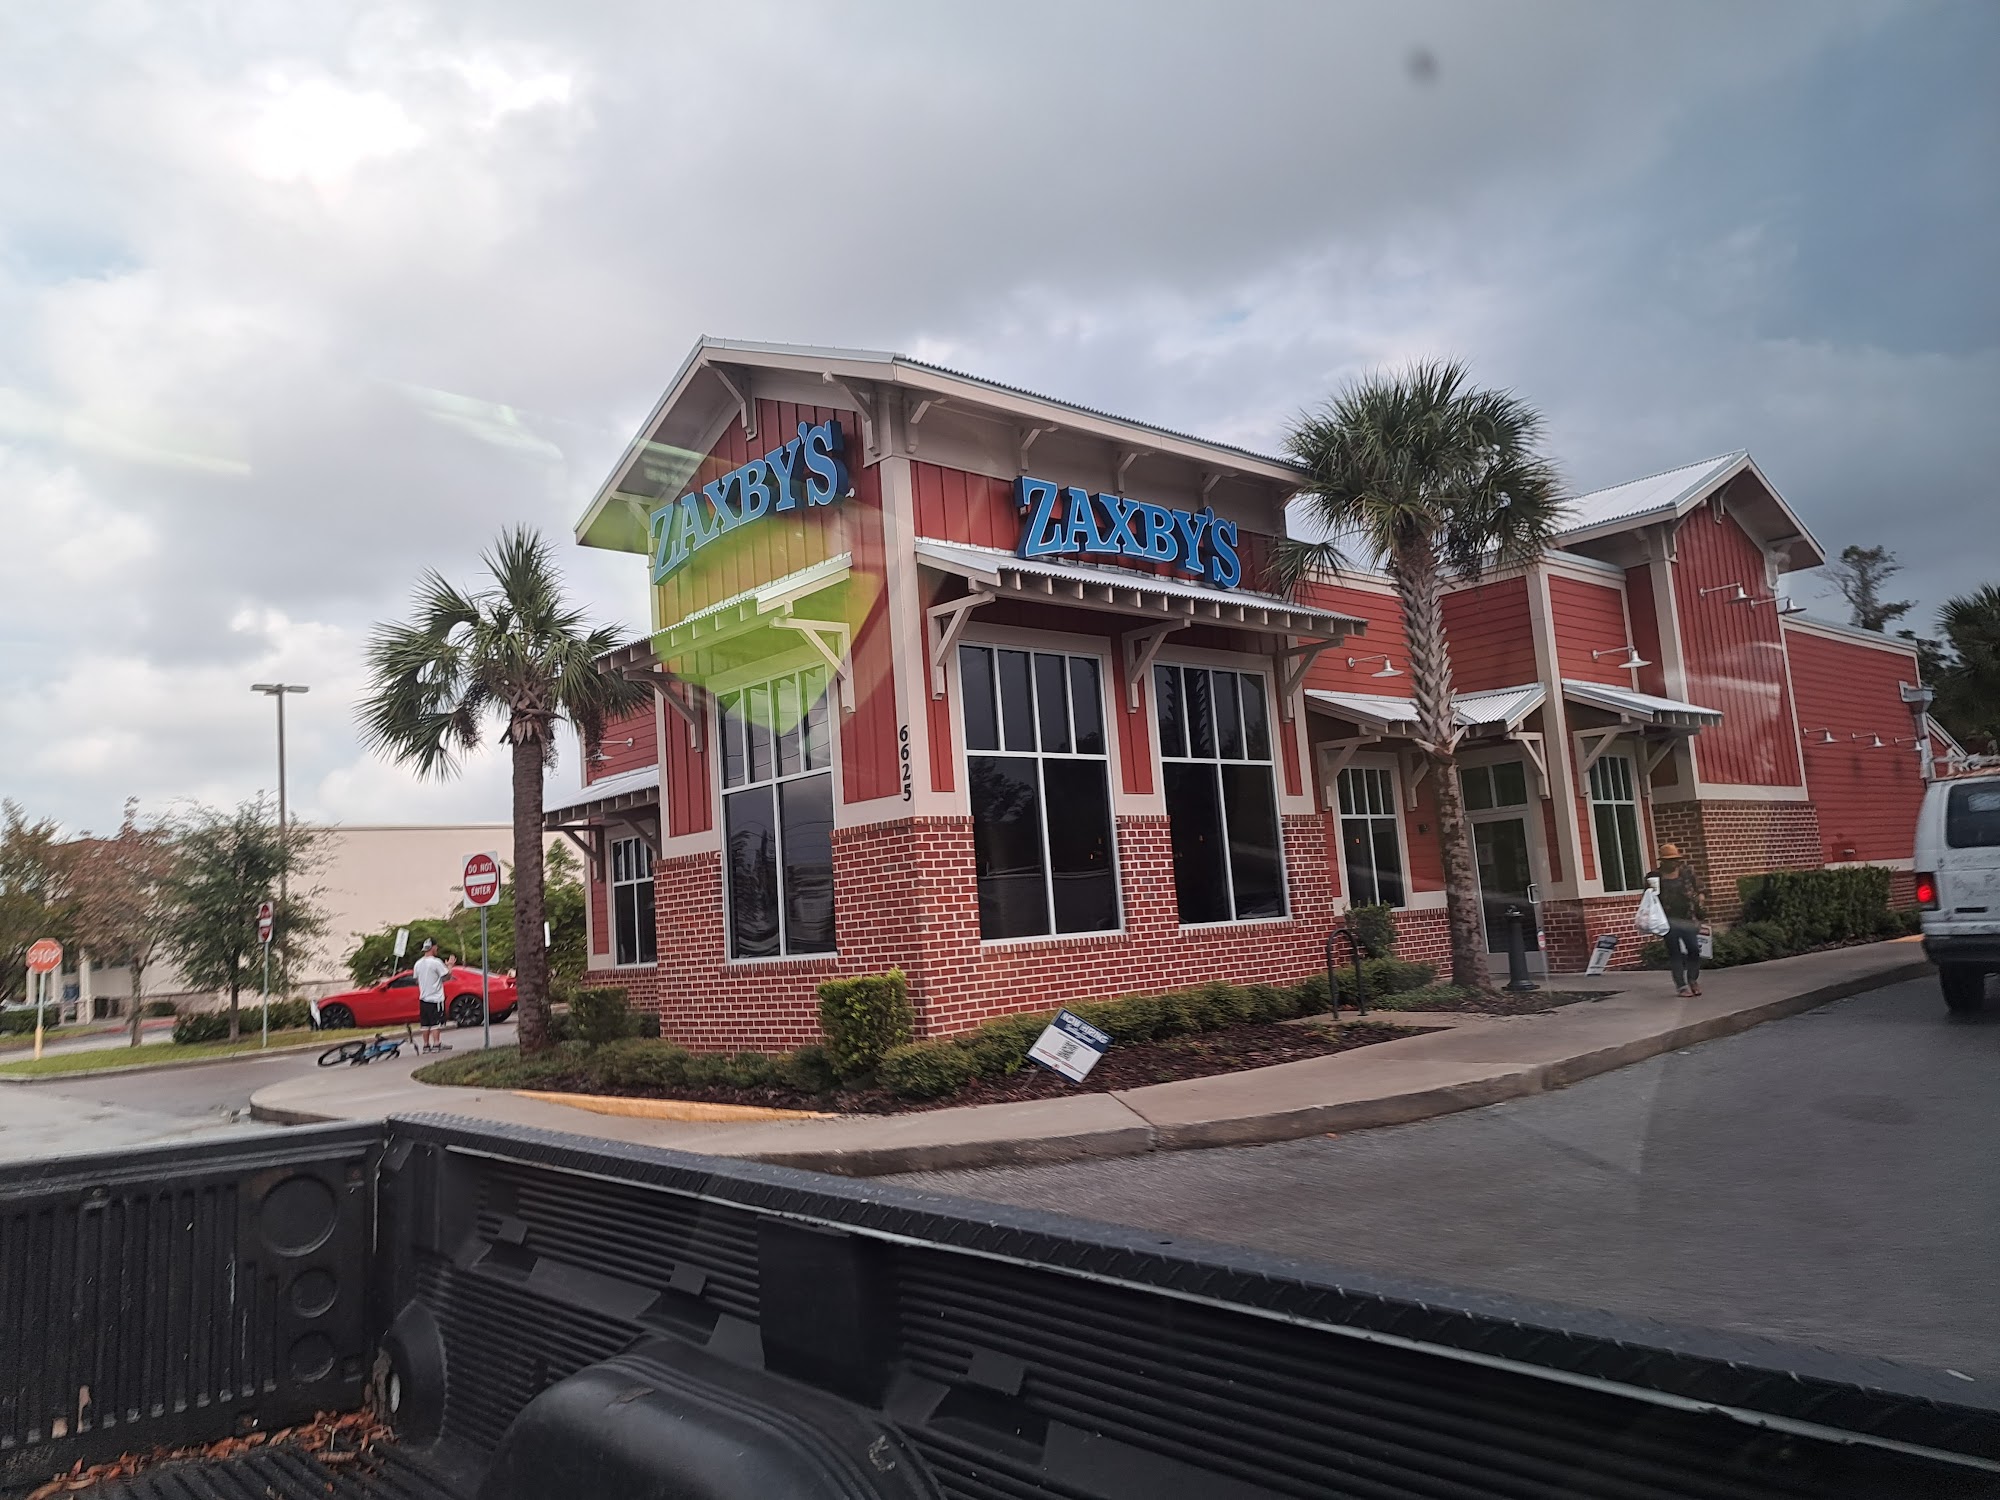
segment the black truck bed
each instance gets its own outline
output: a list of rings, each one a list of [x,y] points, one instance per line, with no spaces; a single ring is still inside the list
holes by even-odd
[[[398,1431],[398,1443],[335,1465],[281,1447],[157,1467],[94,1492],[175,1500],[400,1497],[851,1495],[860,1500],[1142,1500],[1146,1497],[1683,1497],[2000,1495],[2000,1413],[1939,1376],[1769,1343],[1442,1291],[1148,1234],[775,1168],[427,1117],[0,1171],[0,1491],[21,1495],[77,1462],[284,1426],[373,1400]]]

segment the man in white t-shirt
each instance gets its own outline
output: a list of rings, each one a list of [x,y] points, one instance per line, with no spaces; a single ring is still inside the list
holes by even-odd
[[[451,972],[450,967],[437,955],[435,940],[426,937],[413,971],[418,984],[420,1007],[420,1052],[442,1051],[441,1032],[446,1016],[445,986]]]

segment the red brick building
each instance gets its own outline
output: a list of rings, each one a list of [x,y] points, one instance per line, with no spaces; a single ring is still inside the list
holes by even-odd
[[[901,967],[933,1035],[1015,1010],[1216,978],[1290,980],[1317,967],[1328,928],[1351,902],[1393,904],[1407,956],[1443,953],[1443,893],[1432,790],[1412,742],[1400,618],[1385,579],[1341,574],[1275,596],[1261,570],[1303,476],[1289,463],[886,354],[703,341],[578,524],[579,542],[643,554],[654,582],[651,635],[611,664],[655,685],[655,704],[588,747],[584,791],[548,812],[590,855],[590,961],[662,1013],[667,1034],[696,1047],[785,1047],[816,1035],[815,987],[824,977]],[[1739,453],[1585,497],[1547,559],[1452,591],[1446,608],[1462,725],[1460,757],[1493,950],[1504,952],[1507,907],[1532,910],[1547,963],[1576,969],[1600,933],[1621,934],[1618,963],[1637,959],[1630,918],[1658,841],[1687,847],[1726,915],[1739,873],[1860,860],[1906,870],[1927,755],[1914,653],[1903,643],[1785,614],[1778,577],[1824,561],[1808,531],[1747,456]]]

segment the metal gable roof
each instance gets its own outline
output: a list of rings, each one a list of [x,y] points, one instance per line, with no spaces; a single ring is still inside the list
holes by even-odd
[[[1570,502],[1568,518],[1557,539],[1620,523],[1678,514],[1683,505],[1700,497],[1747,462],[1748,450],[1740,450],[1584,495]]]
[[[652,800],[642,794],[656,794],[660,785],[660,766],[654,764],[599,779],[544,805],[545,824],[561,815],[571,817],[603,806],[608,811]]]
[[[1541,683],[1453,696],[1454,720],[1469,730],[1497,726],[1512,732],[1545,701],[1546,693]],[[1309,705],[1366,726],[1392,730],[1416,725],[1416,712],[1412,698],[1308,688],[1306,695]]]

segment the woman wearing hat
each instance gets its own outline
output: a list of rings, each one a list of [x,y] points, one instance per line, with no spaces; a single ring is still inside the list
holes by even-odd
[[[1645,877],[1656,885],[1662,909],[1669,923],[1665,937],[1670,969],[1680,997],[1700,996],[1700,936],[1709,930],[1697,880],[1677,845],[1666,842],[1659,851],[1659,866]]]

